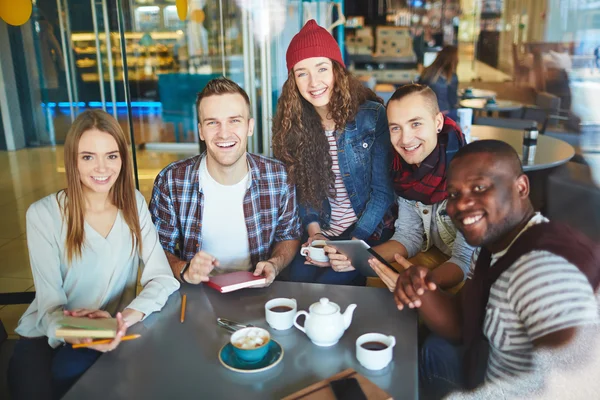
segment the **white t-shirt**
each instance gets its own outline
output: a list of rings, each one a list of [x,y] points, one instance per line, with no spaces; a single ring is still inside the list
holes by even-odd
[[[201,161],[199,174],[200,184],[203,194],[204,200],[202,224],[202,250],[212,255],[219,261],[219,265],[211,272],[212,276],[234,271],[244,270],[248,271],[251,267],[249,242],[243,207],[243,200],[249,185],[250,174],[249,173],[239,182],[233,185],[222,185],[215,180],[208,171],[206,163],[206,156]]]

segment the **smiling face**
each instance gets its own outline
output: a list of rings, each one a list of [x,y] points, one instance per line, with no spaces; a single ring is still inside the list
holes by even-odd
[[[104,193],[108,193],[113,186],[119,176],[122,166],[122,162],[117,143],[113,136],[107,133],[94,128],[84,132],[79,141],[78,146],[77,167],[84,192]]]
[[[206,142],[208,158],[223,167],[230,167],[239,162],[246,162],[244,157],[246,150],[248,137],[253,134],[254,124],[254,119],[249,117],[249,107],[241,94],[230,94],[212,95],[202,99],[199,105],[199,113],[201,121],[198,125],[201,139]]]
[[[502,242],[510,233],[514,227],[520,223],[526,213],[529,191],[529,182],[526,175],[515,172],[506,161],[490,153],[475,153],[453,160],[448,175],[448,183],[447,187],[448,195],[447,212],[455,225],[460,231],[471,246],[491,246]]]
[[[313,57],[302,60],[293,67],[295,82],[297,87],[302,97],[316,108],[326,108],[330,101],[335,82],[332,62],[329,58],[323,57]]]
[[[387,115],[391,141],[395,149],[408,164],[420,165],[423,160],[432,153],[437,144],[438,131],[443,127],[444,118],[442,114],[433,110],[432,106],[423,95],[417,93],[413,93],[399,99],[390,101],[387,108]]]

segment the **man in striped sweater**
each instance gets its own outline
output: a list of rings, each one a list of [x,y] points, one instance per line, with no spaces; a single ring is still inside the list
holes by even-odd
[[[547,366],[559,362],[551,356],[560,352],[551,349],[566,348],[581,331],[597,332],[599,317],[598,301],[596,295],[600,278],[599,248],[586,237],[564,225],[552,222],[533,210],[529,197],[529,181],[513,148],[504,142],[487,140],[472,143],[459,150],[450,164],[448,175],[448,214],[470,245],[480,247],[474,255],[468,279],[459,295],[452,297],[439,290],[431,280],[429,269],[410,265],[397,281],[395,299],[400,310],[406,305],[418,308],[420,315],[434,334],[425,341],[420,358],[420,379],[423,393],[439,398],[451,391],[480,388],[473,395],[478,398],[522,396],[540,390],[544,384],[543,357]]]

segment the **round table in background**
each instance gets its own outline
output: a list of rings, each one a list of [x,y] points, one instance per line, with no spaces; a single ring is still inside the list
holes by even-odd
[[[495,98],[497,94],[495,91],[480,89],[471,89],[471,93],[466,93],[466,89],[460,89],[458,92],[460,98],[463,99],[482,99]]]
[[[534,163],[528,165],[524,160],[523,165],[524,171],[533,171],[547,169],[559,166],[567,162],[574,156],[575,152],[574,147],[564,141],[543,135],[538,136]],[[479,125],[471,125],[471,141],[490,139],[494,139],[503,141],[511,145],[517,152],[522,159],[523,151],[523,131],[519,130]]]
[[[496,100],[496,103],[488,104],[486,99],[469,99],[460,101],[460,106],[464,108],[470,108],[475,110],[491,112],[505,112],[521,110],[524,106],[528,105],[515,101],[507,100]]]

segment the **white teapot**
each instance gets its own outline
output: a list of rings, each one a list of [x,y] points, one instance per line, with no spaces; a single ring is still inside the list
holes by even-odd
[[[343,314],[340,313],[340,307],[335,303],[331,302],[326,298],[321,298],[319,302],[312,304],[309,308],[309,313],[302,311],[297,312],[294,321],[294,325],[306,334],[313,343],[319,346],[331,346],[337,343],[351,323],[354,310],[357,306],[354,304],[349,305]],[[304,327],[297,324],[297,317],[303,314],[306,316]]]

